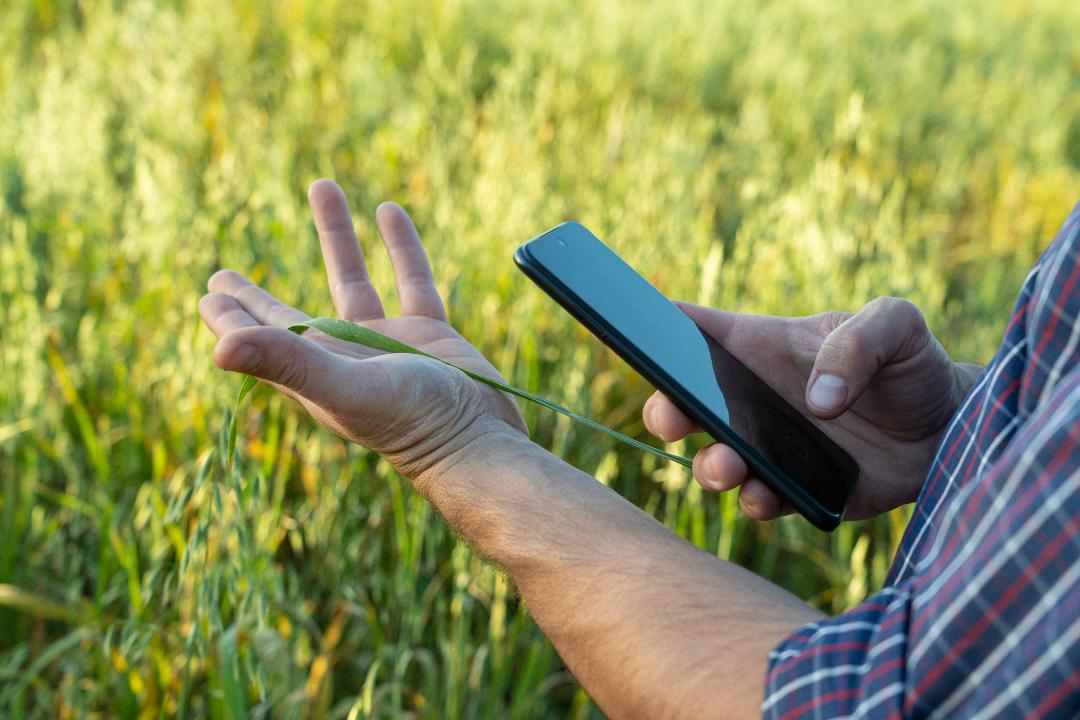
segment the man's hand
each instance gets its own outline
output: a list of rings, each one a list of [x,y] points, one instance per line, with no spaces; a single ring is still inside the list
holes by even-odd
[[[869,517],[916,500],[943,432],[980,368],[954,364],[928,329],[919,310],[908,301],[885,297],[872,301],[855,315],[835,312],[800,318],[742,315],[681,303],[681,307],[703,328],[850,453],[860,466],[860,478],[845,516],[850,520]],[[740,486],[740,505],[749,516],[766,521],[786,512],[779,497],[759,479],[748,475],[746,463],[727,445],[713,444],[700,451],[694,459],[694,475],[705,490],[724,491]],[[691,421],[663,395],[657,392],[646,403],[642,412],[647,429],[662,440],[673,441],[697,430]]]
[[[533,616],[586,689],[610,717],[687,718],[748,718],[760,716],[767,652],[796,627],[822,616],[789,593],[686,542],[617,494],[529,441],[516,404],[509,398],[432,359],[405,354],[382,354],[308,330],[300,337],[285,328],[308,317],[277,300],[235,272],[221,271],[210,279],[210,292],[200,302],[200,313],[220,339],[213,358],[224,369],[252,374],[299,401],[324,426],[387,457],[481,554],[504,569],[517,585]],[[335,305],[340,315],[474,371],[496,376],[495,369],[449,326],[415,229],[400,207],[384,203],[377,212],[378,224],[394,266],[403,315],[389,320],[367,274],[343,195],[334,183],[319,180],[309,190]]]
[[[384,354],[310,330],[300,337],[285,328],[309,317],[285,304],[234,271],[222,270],[210,277],[208,294],[200,300],[200,314],[219,339],[213,358],[221,369],[251,374],[300,402],[318,421],[338,435],[383,454],[422,491],[426,472],[442,463],[450,463],[480,437],[492,433],[528,433],[514,400],[436,361],[414,355]],[[406,213],[399,206],[386,202],[377,209],[376,221],[393,264],[402,316],[386,319],[378,292],[369,279],[344,195],[336,183],[320,179],[308,189],[324,258],[333,302],[340,316],[474,371],[497,378],[499,373],[449,324],[418,234]]]

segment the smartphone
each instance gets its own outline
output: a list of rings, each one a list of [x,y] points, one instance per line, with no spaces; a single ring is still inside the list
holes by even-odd
[[[718,441],[731,446],[746,462],[750,470],[812,524],[828,532],[838,526],[858,477],[858,466],[851,456],[743,364],[581,224],[567,221],[520,246],[514,255],[515,263],[529,278],[671,400],[702,429]]]

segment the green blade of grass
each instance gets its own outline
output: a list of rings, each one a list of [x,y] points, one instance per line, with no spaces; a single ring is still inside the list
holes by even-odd
[[[242,720],[248,717],[246,695],[246,691],[240,677],[240,662],[239,649],[237,645],[237,631],[235,628],[228,631],[220,640],[218,646],[219,658],[218,679],[223,693],[222,702],[225,717],[229,720]]]
[[[317,317],[288,327],[299,335],[312,328],[338,339],[390,353],[407,353],[427,357],[454,368],[475,380],[502,391],[540,405],[640,450],[687,467],[693,466],[690,459],[651,446],[609,428],[551,401],[503,382],[461,367],[370,329],[347,321],[333,318]],[[237,430],[237,418],[241,403],[257,382],[254,378],[247,376],[240,390],[230,424],[228,453],[230,463],[234,453]]]
[[[238,430],[238,417],[240,408],[243,401],[256,385],[259,381],[254,377],[249,375],[244,377],[244,381],[238,394],[230,420],[228,431],[227,454],[228,456],[226,460],[227,467],[231,472],[234,456]]]

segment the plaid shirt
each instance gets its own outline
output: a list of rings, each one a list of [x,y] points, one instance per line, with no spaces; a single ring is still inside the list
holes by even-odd
[[[763,714],[768,718],[903,717],[963,718],[1080,717],[1080,256],[1080,203],[1024,283],[1001,348],[965,400],[945,434],[883,590],[844,614],[797,630],[770,654]]]

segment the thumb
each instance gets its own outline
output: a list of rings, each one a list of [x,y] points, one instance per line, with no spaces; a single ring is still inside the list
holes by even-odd
[[[214,361],[221,369],[249,374],[274,385],[294,397],[301,397],[320,405],[328,405],[355,381],[355,370],[347,359],[330,352],[315,343],[284,328],[269,326],[258,326],[239,329],[229,333],[219,340],[213,354]]]
[[[908,301],[890,297],[881,297],[872,301],[829,333],[820,346],[806,389],[806,404],[813,414],[824,419],[834,418],[846,411],[858,398],[883,366],[916,354],[929,336],[924,318],[916,306]]]

